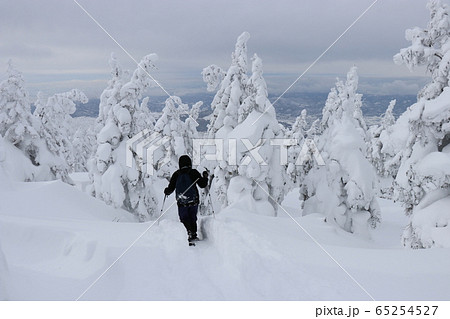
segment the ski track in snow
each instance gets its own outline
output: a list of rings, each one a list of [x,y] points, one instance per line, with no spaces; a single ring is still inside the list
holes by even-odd
[[[206,238],[194,247],[188,247],[184,227],[178,222],[175,204],[163,217],[159,224],[153,226],[80,300],[370,300],[368,296],[288,217],[282,214],[277,218],[256,215],[231,207],[213,217],[200,217],[199,227]],[[149,223],[135,223],[128,213],[108,206],[70,186],[59,182],[15,183],[11,190],[3,193],[0,205],[0,240],[8,265],[9,298],[15,300],[75,300],[148,227]],[[448,270],[450,266],[449,249],[405,250],[400,245],[400,235],[406,220],[398,206],[386,200],[381,201],[384,221],[378,230],[373,231],[371,240],[357,238],[324,223],[322,216],[316,214],[300,217],[293,200],[286,200],[285,207],[359,283],[378,300],[420,300],[425,299],[446,300],[450,298]]]

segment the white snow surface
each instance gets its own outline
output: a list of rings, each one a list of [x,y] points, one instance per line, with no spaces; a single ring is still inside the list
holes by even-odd
[[[325,223],[322,215],[316,214],[300,217],[296,189],[287,195],[283,207],[294,216],[294,221],[281,210],[278,218],[250,213],[244,205],[233,205],[212,217],[202,217],[199,222],[203,239],[196,247],[188,247],[184,227],[178,220],[173,197],[167,199],[165,209],[169,208],[158,225],[153,222],[136,223],[132,215],[120,209],[115,209],[69,185],[56,181],[51,182],[15,183],[0,192],[0,242],[4,257],[0,269],[7,263],[8,271],[2,271],[0,279],[8,282],[7,298],[14,300],[75,300],[112,264],[135,239],[148,229],[139,241],[102,277],[82,296],[81,300],[371,300],[368,295],[300,228],[307,230],[376,300],[449,300],[450,270],[449,248],[437,248],[422,250],[405,249],[401,247],[400,238],[406,219],[400,207],[390,201],[380,200],[383,222],[377,229],[371,231],[371,239],[359,238]],[[160,180],[154,189],[162,189],[167,183]],[[79,173],[74,181],[81,184],[84,180]],[[0,296],[5,299],[5,291]]]

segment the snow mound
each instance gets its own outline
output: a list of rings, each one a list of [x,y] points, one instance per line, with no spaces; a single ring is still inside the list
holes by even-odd
[[[37,175],[39,168],[33,165],[29,158],[28,158],[17,148],[7,141],[3,140],[2,143],[3,151],[2,149],[3,157],[2,165],[5,172],[8,172],[8,177],[15,181],[24,181],[28,179],[33,179],[32,176]]]
[[[0,244],[0,301],[9,299],[8,298],[8,294],[7,292],[9,284],[8,279],[9,273],[5,257]]]
[[[423,205],[422,207],[418,206],[415,210],[411,222],[414,230],[414,234],[420,241],[424,247],[428,248],[433,246],[440,247],[450,248],[450,202],[450,197],[447,191],[446,193],[440,196],[448,195],[440,200],[433,198],[432,203],[427,206]],[[428,202],[427,197],[425,197],[423,201]]]
[[[5,215],[19,217],[31,217],[42,220],[55,220],[61,219],[99,221],[122,221],[127,222],[134,221],[133,216],[125,211],[120,209],[115,209],[92,197],[79,191],[74,187],[60,181],[51,181],[49,182],[17,183],[12,184],[14,190],[5,192],[0,209],[0,214]]]

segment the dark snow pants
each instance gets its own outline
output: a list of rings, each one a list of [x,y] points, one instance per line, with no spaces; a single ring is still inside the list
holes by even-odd
[[[197,233],[197,217],[198,205],[194,205],[196,206],[178,206],[178,211],[180,220],[184,225],[189,235],[196,237]]]

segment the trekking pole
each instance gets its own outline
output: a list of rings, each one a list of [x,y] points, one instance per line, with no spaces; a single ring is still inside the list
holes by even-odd
[[[210,202],[210,204],[212,212],[213,217],[215,220],[215,214],[214,210],[211,196],[210,191],[208,194]]]
[[[159,225],[159,221],[162,216],[165,203],[166,199],[168,196],[169,195],[165,195],[161,209],[160,214],[157,220],[157,224]]]
[[[211,194],[211,185],[214,178],[214,174],[212,174],[210,178],[210,182],[208,188],[209,188],[208,191],[208,195],[209,199],[212,212],[213,218],[215,218],[215,214],[214,210],[213,205]]]

